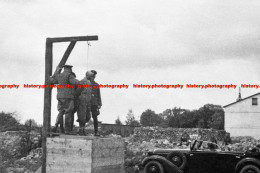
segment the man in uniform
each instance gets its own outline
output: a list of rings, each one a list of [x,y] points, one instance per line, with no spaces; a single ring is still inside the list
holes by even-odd
[[[90,113],[91,105],[90,100],[91,102],[91,97],[92,89],[90,88],[91,85],[90,80],[93,75],[93,73],[89,71],[87,73],[86,71],[86,76],[78,83],[83,86],[81,86],[77,88],[76,93],[77,98],[76,100],[78,108],[77,111],[79,125],[80,127],[79,131],[79,135],[83,136],[86,135],[85,132],[85,123],[89,121],[91,117]],[[87,87],[88,85],[89,87]]]
[[[218,143],[217,140],[216,136],[212,133],[214,132],[211,132],[210,141],[211,142],[217,144]]]
[[[226,133],[224,138],[223,145],[226,146],[232,143],[230,136],[230,134],[228,133]]]
[[[182,133],[180,141],[180,146],[183,145],[183,144],[188,146],[190,142],[190,137],[187,131],[186,130]]]
[[[100,136],[98,132],[98,118],[97,118],[100,113],[99,109],[101,108],[102,104],[100,92],[99,84],[95,82],[95,78],[97,73],[95,70],[91,70],[91,71],[93,74],[93,76],[91,78],[92,91],[91,100],[91,110],[92,116],[94,123],[94,135],[96,136]],[[96,87],[93,87],[94,86]]]
[[[73,114],[74,106],[75,90],[71,88],[66,88],[61,86],[76,85],[80,82],[76,79],[72,73],[72,66],[68,65],[63,65],[64,70],[61,74],[61,68],[58,67],[54,74],[51,78],[51,81],[55,84],[59,84],[61,88],[57,88],[57,92],[58,108],[59,114],[58,114],[54,130],[52,131],[56,131],[57,128],[60,123],[61,132],[63,132],[64,131],[63,122],[63,115],[65,114],[65,134],[71,134],[71,123]]]

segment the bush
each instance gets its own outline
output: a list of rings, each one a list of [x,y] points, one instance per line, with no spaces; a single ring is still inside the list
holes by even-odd
[[[9,131],[14,131],[25,130],[25,127],[19,123],[19,120],[17,114],[15,112],[7,113],[2,111],[0,114],[0,132]]]

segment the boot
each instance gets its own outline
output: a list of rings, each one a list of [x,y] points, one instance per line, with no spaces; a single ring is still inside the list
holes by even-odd
[[[71,127],[71,113],[66,113],[65,116],[65,134],[70,135],[72,134]]]
[[[97,123],[94,122],[94,136],[100,136],[99,131],[98,133],[98,128]]]
[[[65,134],[65,131],[63,126],[61,126],[60,129],[60,133]]]
[[[100,136],[100,135],[98,131],[95,131],[94,136]]]
[[[94,126],[94,136],[100,136],[100,135],[98,131],[98,121],[97,116],[99,115],[91,115],[93,116]]]
[[[72,134],[70,128],[71,127],[65,127],[65,134],[67,135],[71,135]]]
[[[68,135],[73,135],[71,131],[66,131],[65,129],[65,134]]]
[[[52,130],[53,133],[56,133],[57,129],[57,128],[56,124],[55,126]]]
[[[79,128],[80,126],[78,133],[80,136],[86,136],[85,129],[85,123],[81,122],[79,122]]]
[[[81,127],[79,130],[78,134],[81,136],[85,136],[85,134],[86,136],[84,127]]]

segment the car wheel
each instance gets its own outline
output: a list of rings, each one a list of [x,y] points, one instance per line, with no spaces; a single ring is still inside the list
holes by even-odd
[[[145,165],[144,169],[144,173],[164,173],[164,170],[162,165],[157,161],[150,161]]]
[[[185,155],[184,154],[184,153],[178,151],[174,151],[172,152],[167,155],[167,159],[171,161],[174,164],[180,169],[183,170],[185,167],[187,163],[187,159]]]
[[[260,173],[260,169],[257,167],[253,165],[246,165],[248,166],[244,166],[239,173]]]

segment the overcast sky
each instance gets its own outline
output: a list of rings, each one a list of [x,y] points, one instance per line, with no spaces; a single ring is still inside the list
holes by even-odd
[[[23,121],[29,118],[33,118],[40,124],[43,120],[43,89],[24,89],[22,84],[44,84],[44,72],[45,41],[47,37],[98,35],[100,40],[91,43],[89,51],[89,68],[98,71],[96,82],[103,84],[128,84],[130,89],[101,89],[103,104],[99,120],[106,123],[112,123],[119,116],[123,121],[129,109],[132,109],[137,118],[144,111],[149,108],[159,113],[168,108],[179,107],[190,109],[197,109],[205,104],[210,103],[224,106],[235,101],[238,95],[238,89],[135,89],[131,86],[135,84],[260,84],[260,0],[195,0],[102,0],[96,1],[92,0],[53,0],[49,1],[39,0],[0,0],[0,56],[1,60],[0,69],[1,85],[8,84],[20,84],[20,89],[0,89],[0,111],[12,112],[16,111]],[[75,47],[67,63],[72,65],[78,79],[82,79],[87,69],[87,42],[78,42]],[[55,43],[54,50],[53,69],[57,66],[67,46],[67,43]],[[57,113],[56,89],[54,89],[52,99],[52,125],[55,120]],[[242,98],[260,92],[260,89],[242,89]]]

